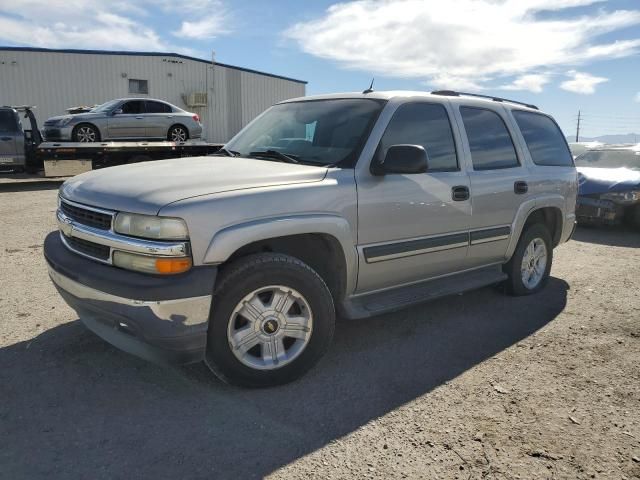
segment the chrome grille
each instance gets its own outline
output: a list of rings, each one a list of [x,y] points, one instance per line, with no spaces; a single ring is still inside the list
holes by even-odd
[[[111,226],[113,215],[106,213],[72,204],[62,200],[60,207],[63,213],[68,217],[82,224],[103,230],[109,230]]]
[[[110,256],[110,247],[74,237],[69,237],[63,234],[63,237],[68,246],[75,251],[93,258],[105,261],[109,260]]]

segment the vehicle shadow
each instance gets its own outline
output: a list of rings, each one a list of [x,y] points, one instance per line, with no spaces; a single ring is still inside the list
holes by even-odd
[[[636,231],[629,227],[623,226],[603,227],[587,226],[578,226],[575,231],[572,240],[580,242],[591,243],[609,246],[636,248],[640,248],[640,232]]]
[[[340,320],[332,348],[321,364],[300,381],[276,389],[246,390],[225,385],[213,378],[202,364],[173,369],[156,366],[120,352],[86,330],[78,320],[50,329],[31,340],[0,349],[0,382],[3,391],[0,406],[0,465],[6,478],[259,478],[337,439],[423,395],[523,339],[555,319],[565,306],[569,286],[563,281],[552,277],[546,289],[538,295],[517,298],[504,296],[491,287],[452,298],[443,299],[391,315],[356,321]]]
[[[13,173],[15,174],[8,174],[0,172],[0,192],[10,192],[33,191],[56,189],[58,189],[60,186],[68,177],[48,178],[36,175]]]

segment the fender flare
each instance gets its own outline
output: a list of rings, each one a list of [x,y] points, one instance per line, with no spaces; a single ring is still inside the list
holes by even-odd
[[[219,264],[228,260],[238,249],[257,241],[286,236],[302,234],[325,234],[334,237],[341,247],[344,256],[346,269],[346,295],[354,291],[357,279],[358,259],[351,227],[348,221],[340,216],[325,214],[312,214],[308,215],[297,215],[256,220],[226,227],[215,234],[206,251],[203,264]]]
[[[506,259],[510,259],[514,252],[525,224],[530,215],[536,210],[543,208],[550,207],[556,208],[562,213],[562,228],[564,228],[565,221],[564,214],[566,202],[564,197],[560,195],[550,194],[529,199],[521,204],[517,212],[511,228],[512,232],[505,256]]]

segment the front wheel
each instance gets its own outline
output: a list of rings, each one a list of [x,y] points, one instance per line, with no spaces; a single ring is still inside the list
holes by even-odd
[[[267,387],[291,382],[304,374],[318,362],[330,345],[335,327],[335,311],[332,297],[326,284],[316,272],[303,262],[293,257],[280,254],[265,253],[250,256],[240,259],[226,269],[215,292],[209,326],[206,360],[208,366],[222,381],[248,387]]]
[[[507,290],[510,294],[518,296],[536,293],[544,287],[549,278],[553,254],[551,237],[547,227],[538,223],[528,226],[522,234],[511,259],[503,268],[508,277],[505,283]]]
[[[83,143],[96,142],[100,141],[100,134],[96,127],[92,125],[86,124],[81,124],[75,128],[72,135],[73,142],[79,142]]]

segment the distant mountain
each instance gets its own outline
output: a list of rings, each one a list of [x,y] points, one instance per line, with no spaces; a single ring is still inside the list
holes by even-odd
[[[631,133],[627,134],[606,135],[594,137],[579,137],[580,142],[601,142],[607,144],[634,143],[640,142],[640,134]],[[575,135],[573,136],[568,135],[566,138],[570,142],[575,142]]]

